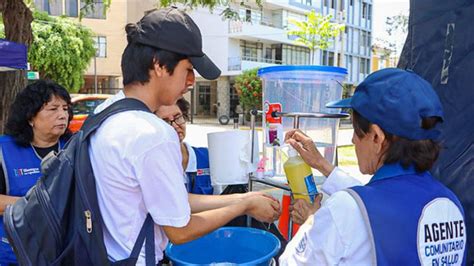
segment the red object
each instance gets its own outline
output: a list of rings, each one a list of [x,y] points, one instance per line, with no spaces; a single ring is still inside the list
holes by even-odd
[[[93,94],[89,95],[85,94],[83,95],[72,95],[72,100],[73,118],[69,125],[69,129],[74,133],[78,131],[82,126],[82,125],[87,118],[89,114],[93,114],[95,108],[104,101],[112,95],[104,94]]]
[[[291,217],[289,210],[289,207],[291,203],[291,196],[285,193],[282,197],[282,211],[278,224],[278,228],[282,235],[288,240],[288,232],[289,224]],[[296,234],[299,229],[300,225],[299,224],[293,223],[292,230],[292,237]]]
[[[281,112],[282,108],[281,104],[279,103],[271,103],[265,102],[265,104],[264,109],[265,107],[266,121],[268,123],[276,123],[281,124],[282,122],[282,118],[280,117],[272,117],[272,113],[275,112]]]

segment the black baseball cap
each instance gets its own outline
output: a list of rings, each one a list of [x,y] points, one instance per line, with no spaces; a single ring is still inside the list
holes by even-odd
[[[174,7],[158,9],[145,15],[137,24],[138,30],[138,34],[134,36],[133,41],[142,44],[183,55],[187,56],[190,61],[199,74],[206,79],[211,80],[218,78],[222,72],[219,69],[202,50],[202,38],[200,30],[190,16]]]

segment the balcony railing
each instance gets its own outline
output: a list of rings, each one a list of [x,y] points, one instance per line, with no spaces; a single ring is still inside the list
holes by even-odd
[[[270,27],[274,28],[283,29],[283,27],[282,23],[276,23],[269,19],[264,18],[260,20],[245,21],[243,20],[236,21],[232,20],[230,20],[228,25],[229,31],[229,33],[239,33],[243,31],[243,26],[244,24],[257,25],[261,25]]]
[[[228,70],[231,71],[238,71],[242,70],[242,61],[248,61],[264,63],[269,64],[282,64],[281,60],[270,59],[266,58],[261,58],[249,56],[243,56],[241,57],[229,57],[228,60]]]

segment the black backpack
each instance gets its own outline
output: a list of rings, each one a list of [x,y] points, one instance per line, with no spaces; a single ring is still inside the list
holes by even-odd
[[[114,114],[125,111],[136,110],[150,112],[146,105],[135,99],[125,98],[114,103],[99,114],[89,117],[85,122],[81,130],[70,138],[64,149],[57,154],[50,153],[43,159],[41,167],[43,175],[29,192],[14,204],[7,207],[3,217],[6,232],[20,265],[114,265],[135,265],[145,238],[146,265],[155,265],[154,232],[154,224],[149,213],[144,223],[129,258],[113,263],[109,261],[103,237],[103,224],[98,204],[96,190],[95,179],[90,161],[88,149],[90,136],[107,118]]]

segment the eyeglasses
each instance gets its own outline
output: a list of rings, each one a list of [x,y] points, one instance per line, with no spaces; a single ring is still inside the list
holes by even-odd
[[[180,115],[176,117],[172,120],[163,119],[164,121],[172,126],[174,122],[177,125],[182,125],[186,123],[186,120],[184,116],[182,115]]]

